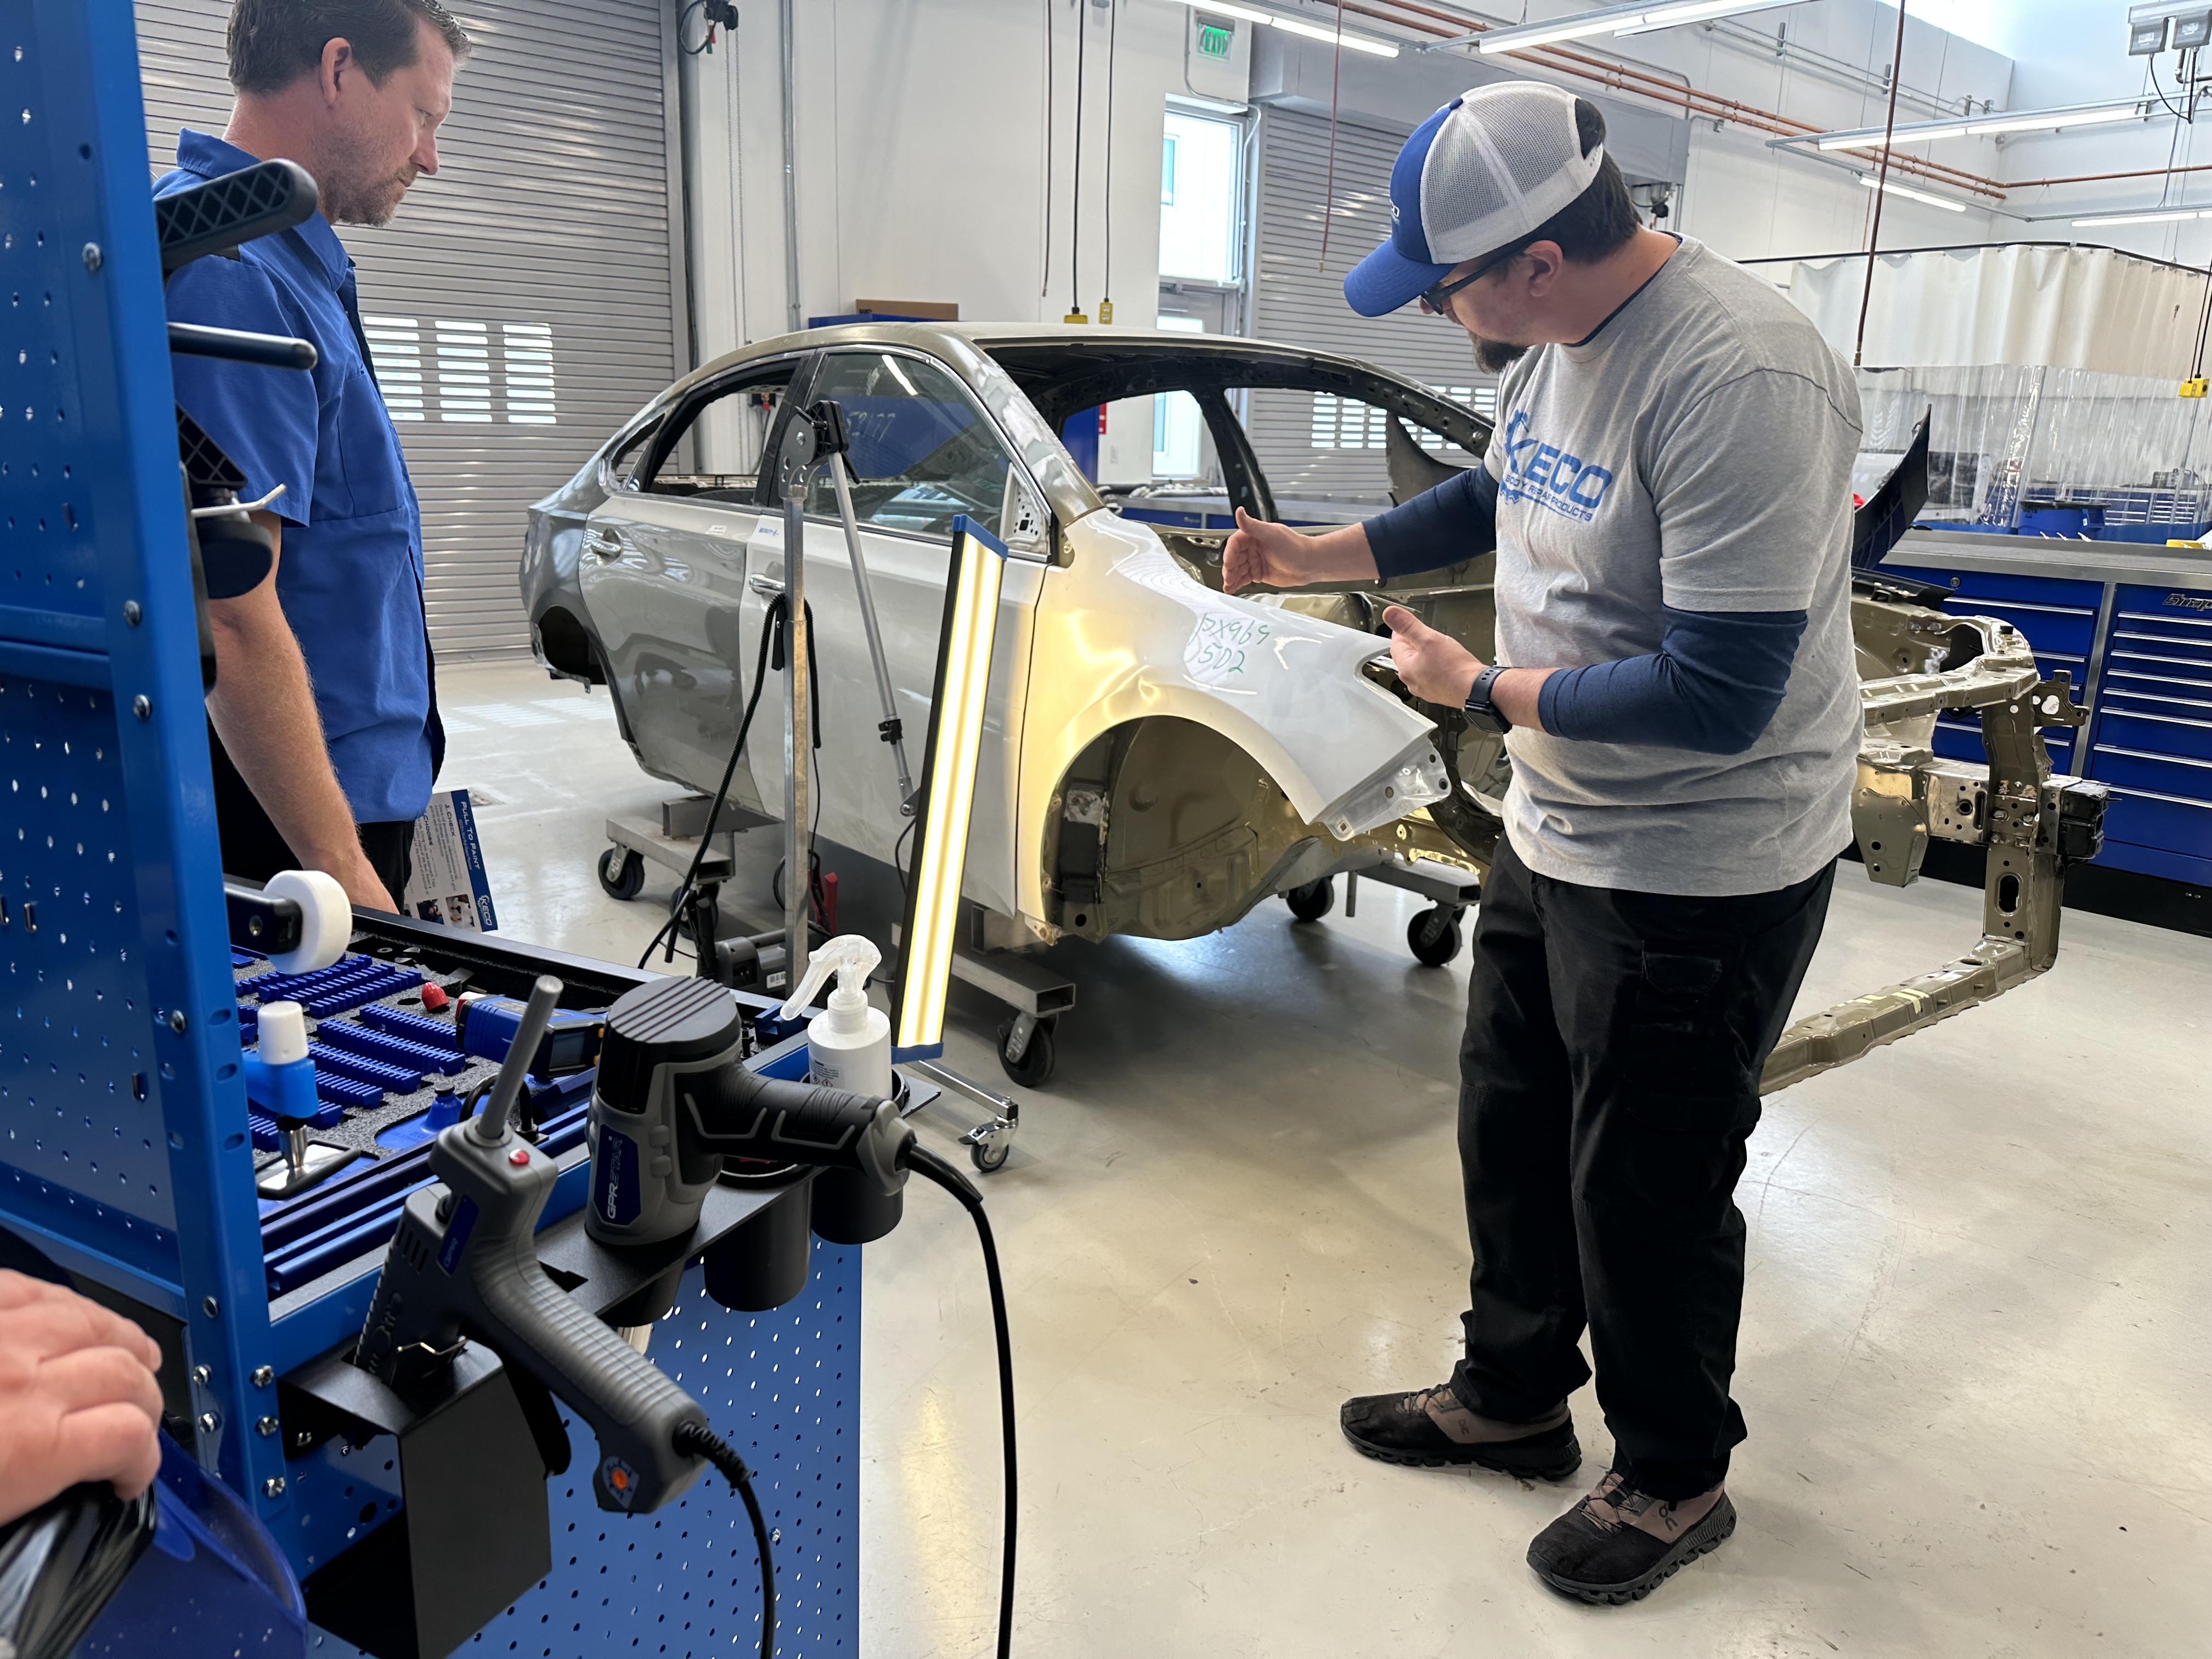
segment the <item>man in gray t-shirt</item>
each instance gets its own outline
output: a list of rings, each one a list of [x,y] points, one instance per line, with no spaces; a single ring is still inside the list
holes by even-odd
[[[1581,1463],[1567,1397],[1591,1376],[1577,1344],[1587,1327],[1615,1462],[1593,1491],[1532,1541],[1528,1559],[1548,1585],[1598,1604],[1638,1598],[1735,1528],[1723,1479],[1745,1425],[1729,1394],[1742,1291],[1745,1227],[1732,1195],[1759,1114],[1758,1082],[1818,940],[1848,817],[1861,720],[1849,611],[1850,473],[1861,428],[1853,377],[1808,322],[1765,284],[1692,241],[1640,228],[1592,105],[1538,82],[1504,82],[1457,99],[1414,132],[1393,169],[1393,234],[1346,282],[1347,301],[1370,316],[1419,301],[1468,331],[1483,368],[1504,373],[1486,463],[1365,524],[1312,538],[1240,515],[1224,568],[1230,589],[1405,575],[1497,550],[1497,662],[1486,665],[1400,607],[1384,613],[1400,676],[1413,692],[1505,738],[1515,775],[1474,935],[1458,1133],[1474,1264],[1464,1358],[1443,1385],[1347,1401],[1341,1426],[1359,1451],[1393,1463],[1467,1464],[1565,1480]]]

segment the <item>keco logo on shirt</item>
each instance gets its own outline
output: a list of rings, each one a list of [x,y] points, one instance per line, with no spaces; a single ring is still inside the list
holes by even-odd
[[[1611,470],[1588,462],[1528,434],[1528,417],[1523,410],[1512,415],[1503,441],[1507,477],[1499,484],[1500,499],[1526,501],[1565,517],[1589,522],[1604,499],[1615,476]]]

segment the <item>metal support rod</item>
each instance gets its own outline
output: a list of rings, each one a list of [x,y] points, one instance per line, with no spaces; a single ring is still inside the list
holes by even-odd
[[[788,330],[796,334],[802,326],[799,256],[798,197],[795,172],[796,143],[794,17],[793,0],[780,0],[781,85],[782,127],[782,183],[785,240],[785,257]]]
[[[784,748],[786,774],[784,891],[787,989],[798,988],[806,971],[809,954],[808,913],[811,896],[810,828],[811,823],[810,639],[805,587],[805,468],[785,487],[782,516],[785,550],[786,663]]]
[[[872,598],[860,537],[851,499],[848,471],[843,454],[831,456],[831,473],[854,578],[864,629],[886,726],[894,726],[898,719],[895,693]],[[889,737],[895,761],[902,815],[912,815],[915,793],[902,735]]]

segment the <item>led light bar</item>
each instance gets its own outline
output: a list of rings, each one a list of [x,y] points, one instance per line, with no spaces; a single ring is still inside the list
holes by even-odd
[[[1948,210],[1963,213],[1966,209],[1965,204],[1896,183],[1879,180],[1872,175],[1859,174],[1859,182],[1866,187],[1880,191],[1886,194],[1898,196]]]
[[[957,936],[957,924],[1006,547],[964,514],[955,518],[927,751],[916,806],[916,824],[902,933],[894,1058],[902,1060],[932,1058],[942,1053],[944,1012]]]
[[[1326,27],[1275,12],[1218,0],[1183,0],[1186,4],[1199,14],[1234,18],[1260,25],[1277,27],[1290,33],[1379,57],[1395,58],[1401,51],[1397,45],[1389,40]]]
[[[1899,125],[1889,137],[1893,145],[1954,138],[2044,131],[2139,119],[2146,114],[2145,100],[2126,103],[2057,107],[2041,111],[1995,112],[1979,118],[1941,119]],[[1778,141],[1784,143],[1811,142],[1820,150],[1880,149],[1886,135],[1881,128],[1863,128],[1807,135],[1804,138]]]
[[[1604,34],[1621,35],[1640,33],[1693,22],[1775,8],[1791,0],[1662,0],[1657,3],[1643,3],[1611,7],[1571,16],[1485,32],[1467,41],[1485,55],[1524,51],[1547,45]]]
[[[2196,220],[2212,216],[2212,211],[2190,209],[2172,209],[2093,216],[2075,219],[2071,222],[2074,228],[2090,228]]]

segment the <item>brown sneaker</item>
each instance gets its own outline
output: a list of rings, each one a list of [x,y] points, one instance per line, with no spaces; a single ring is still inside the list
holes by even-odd
[[[1532,1422],[1510,1423],[1485,1417],[1467,1408],[1447,1382],[1419,1392],[1356,1397],[1340,1408],[1340,1424],[1346,1438],[1361,1454],[1393,1464],[1423,1467],[1477,1466],[1525,1477],[1557,1480],[1570,1477],[1581,1464],[1581,1451],[1565,1403]]]
[[[1720,1546],[1734,1531],[1737,1516],[1722,1485],[1693,1498],[1669,1501],[1633,1489],[1615,1472],[1609,1472],[1589,1494],[1539,1534],[1530,1545],[1526,1559],[1545,1583],[1565,1595],[1593,1605],[1620,1605],[1642,1598],[1686,1564]]]

